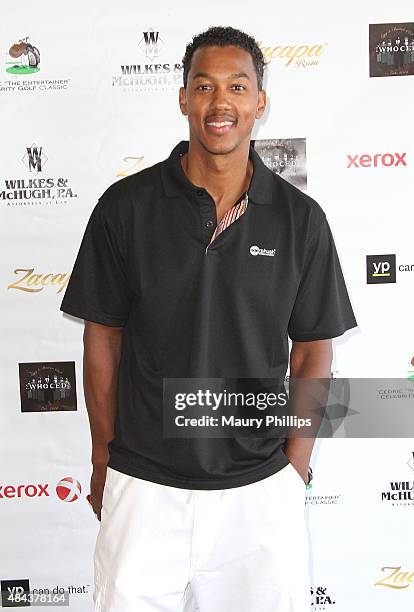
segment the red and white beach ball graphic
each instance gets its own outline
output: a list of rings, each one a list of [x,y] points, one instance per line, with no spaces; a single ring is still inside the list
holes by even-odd
[[[75,479],[71,477],[66,477],[61,479],[58,483],[56,487],[56,492],[59,498],[63,501],[72,502],[78,499],[81,493],[81,486],[79,482]]]

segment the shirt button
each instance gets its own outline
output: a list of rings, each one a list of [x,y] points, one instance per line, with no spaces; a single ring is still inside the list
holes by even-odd
[[[204,195],[204,189],[200,188],[199,187],[196,191],[196,193],[199,197],[200,196]]]
[[[209,220],[205,222],[205,227],[207,228],[211,228],[214,224],[212,220]]]

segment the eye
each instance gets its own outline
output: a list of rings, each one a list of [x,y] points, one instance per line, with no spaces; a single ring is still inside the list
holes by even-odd
[[[199,89],[206,90],[203,88],[207,88],[211,86],[204,84],[197,87],[197,89]]]
[[[246,88],[246,87],[240,84],[234,84],[233,87],[242,88],[237,90],[238,91],[245,90]]]

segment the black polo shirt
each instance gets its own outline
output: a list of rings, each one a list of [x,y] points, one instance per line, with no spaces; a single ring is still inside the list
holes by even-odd
[[[282,449],[286,439],[237,437],[228,438],[180,439],[163,437],[162,408],[164,377],[239,377],[284,379],[289,359],[288,338],[303,341],[334,338],[357,325],[349,299],[331,232],[324,213],[317,202],[268,169],[251,146],[249,156],[254,166],[246,212],[226,229],[206,248],[217,224],[215,203],[207,191],[190,183],[182,169],[179,156],[188,150],[188,141],[180,141],[167,159],[111,185],[104,193],[91,213],[61,307],[64,313],[109,326],[124,326],[122,350],[118,382],[118,403],[114,439],[109,443],[110,467],[132,476],[171,486],[195,489],[220,489],[245,485],[272,475],[289,463]]]

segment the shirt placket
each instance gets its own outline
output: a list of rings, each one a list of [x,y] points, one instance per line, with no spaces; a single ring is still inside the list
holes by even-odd
[[[233,223],[244,214],[247,208],[248,202],[248,194],[246,193],[242,200],[233,205],[224,215],[216,227],[206,248],[206,253],[208,248],[216,238],[219,235]]]

